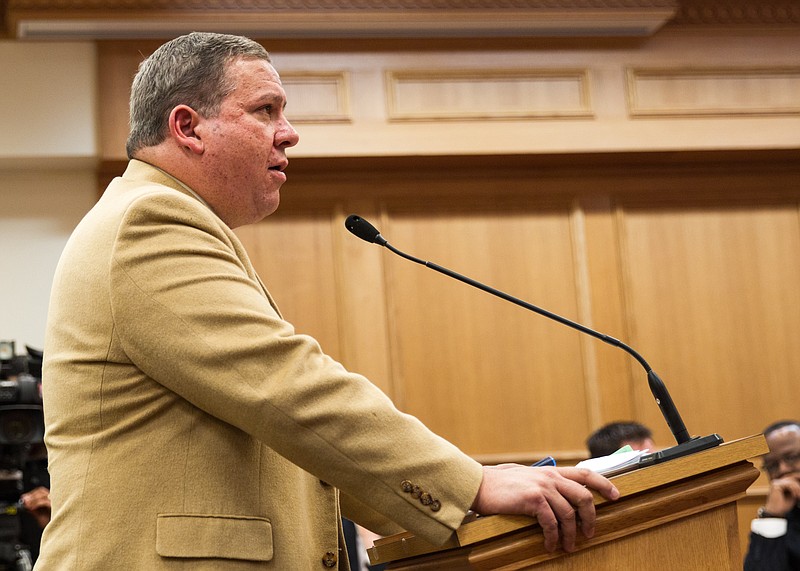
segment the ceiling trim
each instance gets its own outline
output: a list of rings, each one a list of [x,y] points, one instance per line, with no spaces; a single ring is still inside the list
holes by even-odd
[[[88,40],[167,39],[193,30],[238,33],[260,39],[289,39],[518,38],[646,38],[666,25],[673,29],[746,28],[797,29],[800,25],[800,3],[796,0],[0,0],[0,35],[21,39],[44,40]]]
[[[6,24],[9,35],[19,39],[86,40],[155,38],[167,38],[193,31],[212,31],[243,34],[258,38],[415,38],[572,37],[641,37],[651,35],[676,15],[678,0],[515,0],[512,4],[505,0],[389,0],[7,0]]]

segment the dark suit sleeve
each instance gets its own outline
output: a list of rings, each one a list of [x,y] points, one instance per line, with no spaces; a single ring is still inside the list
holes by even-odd
[[[787,544],[787,535],[776,538],[767,538],[751,532],[749,547],[744,563],[744,571],[791,571],[789,566]]]

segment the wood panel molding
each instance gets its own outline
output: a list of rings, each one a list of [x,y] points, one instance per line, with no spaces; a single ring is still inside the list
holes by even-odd
[[[389,121],[483,120],[542,118],[592,118],[588,69],[566,69],[474,70],[440,69],[436,70],[391,70],[386,73],[387,108]]]
[[[800,90],[800,67],[727,68],[683,68],[679,69],[627,68],[627,94],[630,116],[635,117],[660,117],[763,115],[800,115],[800,101],[796,95]]]
[[[282,83],[287,95],[288,100],[292,102],[292,122],[297,124],[306,123],[348,123],[352,121],[350,98],[350,89],[349,74],[343,70],[335,72],[286,72],[281,74]]]

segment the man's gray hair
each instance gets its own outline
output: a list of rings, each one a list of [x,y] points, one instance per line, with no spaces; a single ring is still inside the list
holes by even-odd
[[[157,145],[166,139],[168,129],[167,124],[170,113],[175,106],[185,104],[204,116],[213,117],[218,113],[222,101],[235,87],[226,73],[228,62],[237,58],[270,60],[270,56],[263,46],[248,38],[240,36],[200,32],[194,32],[166,42],[141,63],[132,85],[130,100],[130,131],[126,146],[127,155],[130,159],[141,148]]]

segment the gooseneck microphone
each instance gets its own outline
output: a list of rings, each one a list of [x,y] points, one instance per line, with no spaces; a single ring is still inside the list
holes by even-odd
[[[425,261],[405,253],[392,246],[371,223],[355,214],[351,214],[345,221],[345,227],[356,236],[368,242],[377,244],[408,260],[422,265],[522,307],[589,335],[625,351],[637,360],[646,372],[650,389],[678,445],[646,456],[639,463],[643,465],[656,463],[716,446],[723,442],[718,434],[702,437],[691,437],[664,383],[642,356],[629,346],[617,339],[589,328],[583,325],[536,306],[489,286],[429,261]]]

